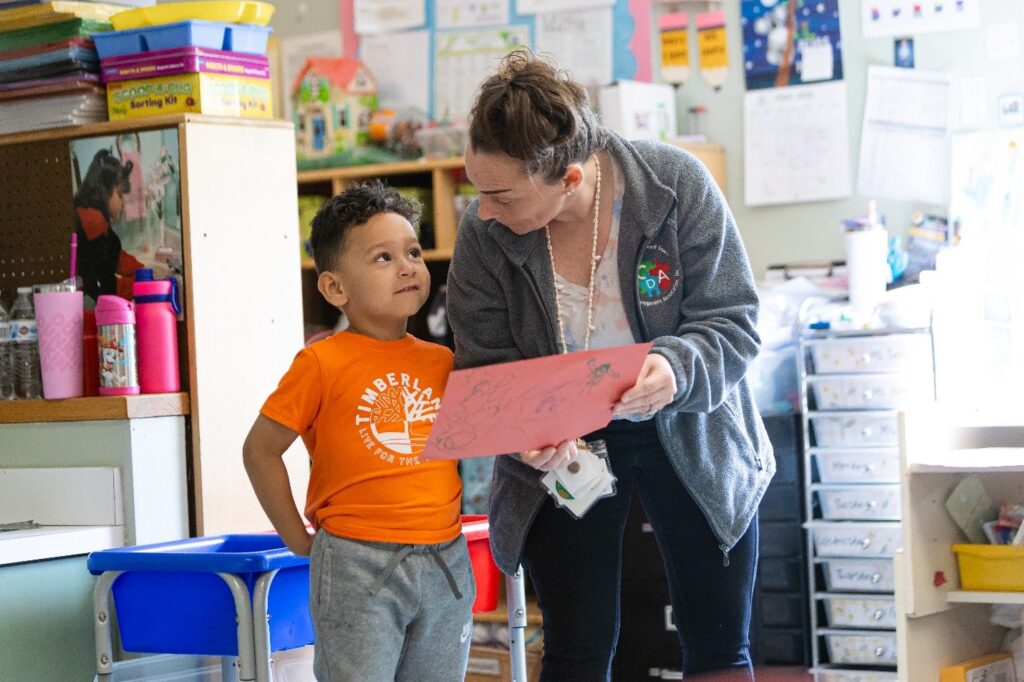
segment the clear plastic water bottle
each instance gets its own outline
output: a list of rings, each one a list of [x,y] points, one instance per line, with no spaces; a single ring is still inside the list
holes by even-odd
[[[13,362],[12,354],[13,346],[13,341],[11,333],[10,317],[0,300],[0,400],[9,400],[15,397],[14,389]]]
[[[13,343],[14,380],[16,397],[24,399],[42,398],[37,329],[35,315],[31,297],[32,287],[18,287],[17,296],[11,310],[11,336]]]

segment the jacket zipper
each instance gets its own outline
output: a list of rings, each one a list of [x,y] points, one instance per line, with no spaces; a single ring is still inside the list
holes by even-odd
[[[641,242],[637,257],[635,261],[633,270],[634,276],[633,291],[635,307],[640,330],[644,341],[650,341],[649,332],[643,314],[640,300],[639,287],[636,281],[636,275],[639,271],[640,259],[642,259],[645,250],[651,239],[644,238]]]

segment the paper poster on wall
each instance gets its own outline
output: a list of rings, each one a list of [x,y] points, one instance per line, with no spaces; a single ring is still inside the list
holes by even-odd
[[[355,32],[364,35],[375,34],[421,27],[426,23],[425,0],[354,0],[353,8]]]
[[[283,97],[284,118],[292,120],[292,110],[291,95],[293,84],[308,57],[334,57],[341,56],[342,50],[342,41],[340,31],[327,31],[286,37],[280,39],[280,56],[282,76],[282,85],[285,90]]]
[[[840,81],[793,88],[764,89],[747,92],[744,98],[744,161],[745,203],[749,206],[818,201],[850,196],[851,188],[846,84]]]
[[[360,40],[360,57],[367,66],[377,82],[380,107],[415,107],[425,113],[429,111],[429,32],[424,29],[393,34],[365,36]]]
[[[886,197],[940,205],[946,203],[948,195],[948,166],[951,79],[948,74],[870,65],[861,142],[858,178],[858,192],[871,198]]]
[[[560,12],[570,10],[593,9],[611,7],[615,4],[615,0],[517,0],[516,7],[516,12],[521,15],[546,13],[551,12]]]
[[[687,13],[683,12],[661,14],[658,18],[660,67],[659,72],[663,81],[674,85],[683,83],[689,78],[690,72],[689,37],[689,18]]]
[[[726,21],[724,12],[709,12],[696,16],[698,50],[700,62],[699,66],[701,75],[710,86],[717,90],[724,84],[728,74],[728,57],[726,27]]]
[[[626,80],[651,81],[653,77],[653,59],[651,14],[649,0],[618,0],[614,7],[613,29],[614,33],[613,51],[614,75],[616,80]]]
[[[612,14],[610,9],[599,9],[590,11],[547,13],[536,16],[536,50],[550,53],[556,58],[560,67],[568,71],[576,81],[586,86],[603,85],[612,82],[612,55],[609,47],[612,39]]]
[[[922,0],[861,0],[862,32],[865,38],[910,35],[933,32],[971,29],[980,27],[980,0],[934,0],[926,2]]]
[[[838,0],[821,0],[812,3],[799,0],[742,0],[741,11],[744,51],[744,70],[747,90],[843,79]]]
[[[509,51],[521,46],[529,46],[529,30],[527,26],[515,25],[492,30],[466,31],[435,34],[434,75],[434,118],[441,121],[455,122],[466,119],[483,80],[494,72],[500,61]]]
[[[1024,222],[1024,127],[959,134],[952,137],[951,162],[950,172],[951,178],[949,213],[951,221],[959,223],[962,235],[965,240],[981,236],[990,236],[1009,231],[1019,231]]]
[[[70,143],[74,213],[70,218],[78,239],[77,272],[82,278],[85,295],[95,302],[99,295],[112,294],[131,299],[135,268],[152,268],[156,278],[183,274],[182,223],[179,150],[177,128],[163,130],[134,132],[117,135],[77,139]]]
[[[436,17],[435,22],[435,27],[441,30],[461,28],[473,28],[486,26],[503,25],[509,23],[509,0],[435,0]]]

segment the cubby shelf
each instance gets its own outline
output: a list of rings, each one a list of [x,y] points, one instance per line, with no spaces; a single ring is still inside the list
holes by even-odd
[[[87,397],[58,400],[24,400],[0,401],[0,424],[20,423],[113,420],[186,415],[190,413],[189,395],[185,393],[165,393],[140,395]]]

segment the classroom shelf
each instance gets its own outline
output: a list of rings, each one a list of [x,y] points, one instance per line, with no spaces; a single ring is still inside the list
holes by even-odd
[[[109,396],[74,398],[59,400],[24,400],[0,401],[0,424],[22,423],[117,420],[170,416],[190,415],[190,402],[188,393],[167,393],[129,396]]]
[[[1007,604],[1024,604],[1024,592],[992,592],[972,591],[954,590],[947,593],[947,602],[953,603]]]

